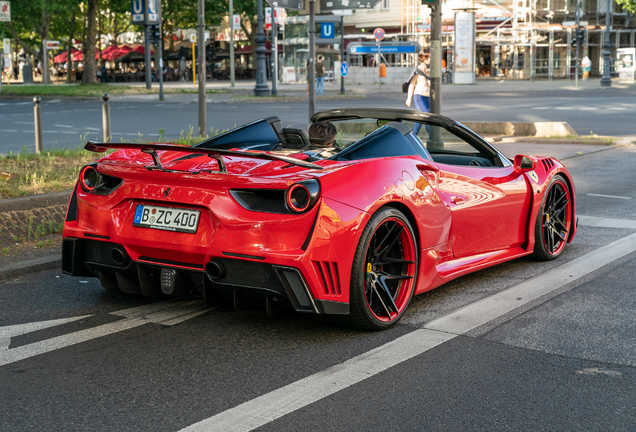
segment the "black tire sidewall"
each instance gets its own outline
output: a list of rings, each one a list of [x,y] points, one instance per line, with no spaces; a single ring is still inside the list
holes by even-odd
[[[417,238],[410,222],[404,214],[395,208],[389,207],[381,209],[372,216],[364,230],[355,252],[352,269],[350,284],[350,313],[348,320],[351,326],[364,329],[373,330],[383,330],[392,326],[402,318],[412,299],[417,285],[417,279],[419,268],[419,250]],[[397,218],[401,220],[409,231],[414,241],[415,257],[415,270],[413,282],[413,286],[405,307],[399,315],[393,320],[389,322],[384,322],[377,319],[369,309],[367,303],[364,292],[365,286],[364,280],[365,274],[366,255],[372,236],[377,228],[388,218]]]
[[[563,252],[564,248],[556,255],[549,253],[545,246],[543,235],[543,216],[545,208],[545,203],[549,194],[555,182],[561,181],[565,186],[570,197],[570,203],[567,204],[571,206],[572,197],[571,194],[571,190],[566,180],[560,175],[554,175],[546,188],[539,211],[535,225],[535,242],[534,251],[532,255],[533,260],[546,261],[557,259]],[[568,239],[570,234],[568,231]]]

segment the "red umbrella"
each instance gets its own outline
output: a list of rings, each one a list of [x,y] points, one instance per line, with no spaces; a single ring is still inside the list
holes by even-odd
[[[67,61],[68,53],[69,52],[65,51],[60,54],[54,57],[53,61],[55,62],[53,63],[66,63]],[[75,61],[82,61],[83,59],[83,54],[78,50],[74,48],[72,48],[72,60]]]
[[[145,53],[145,48],[143,45],[139,45],[132,50],[140,54],[144,55]],[[154,54],[154,51],[151,47],[151,54]]]
[[[112,45],[102,51],[102,59],[106,61],[112,61],[122,57],[132,51],[132,49],[125,45],[119,47]],[[99,57],[99,53],[96,54],[96,59],[100,58]]]

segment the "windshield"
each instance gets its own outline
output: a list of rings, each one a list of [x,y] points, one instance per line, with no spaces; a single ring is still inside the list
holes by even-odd
[[[426,125],[410,121],[401,121],[401,123],[407,126],[413,131],[415,135],[429,151],[442,151],[470,153],[475,152],[475,149],[466,142],[440,126]],[[341,150],[346,148],[356,143],[362,139],[390,122],[389,120],[384,120],[372,118],[355,118],[353,119],[334,120],[327,122],[332,124],[335,128],[336,134],[333,146]],[[317,140],[309,132],[309,139],[312,144],[317,144]]]

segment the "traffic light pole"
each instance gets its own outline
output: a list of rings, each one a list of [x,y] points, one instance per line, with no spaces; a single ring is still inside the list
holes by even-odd
[[[198,40],[199,72],[198,95],[198,102],[199,132],[199,136],[202,137],[206,136],[207,129],[206,100],[205,86],[206,84],[206,44],[204,27],[205,29],[205,17],[204,0],[198,0]],[[197,66],[194,63],[193,69]]]
[[[605,41],[603,47],[603,75],[600,84],[603,87],[610,87],[612,83],[610,70],[611,66],[611,62],[610,58],[611,54],[611,50],[610,33],[611,29],[610,20],[612,0],[607,0],[607,8],[605,20]]]
[[[309,117],[310,121],[315,112],[315,0],[309,0],[309,26],[308,30],[309,34],[309,57],[307,65],[308,69],[308,88],[309,110]]]
[[[230,73],[231,87],[235,87],[235,65],[234,42],[234,30],[233,7],[233,0],[229,0],[229,8],[230,30]]]
[[[145,51],[144,56],[145,70],[145,74],[146,87],[149,91],[152,85],[151,82],[151,58],[149,26],[148,24],[149,20],[149,12],[147,3],[143,5],[144,17],[144,35]]]
[[[272,68],[273,66],[272,75],[272,86],[271,95],[277,96],[278,67],[278,37],[277,39],[278,31],[278,19],[275,8],[272,8]]]
[[[576,26],[575,35],[576,40],[575,63],[575,87],[578,87],[579,63],[579,56],[580,40],[578,36],[579,35],[580,11],[581,0],[577,0],[577,3],[575,15],[575,28]]]
[[[441,53],[442,19],[442,1],[437,1],[429,7],[431,7],[430,66],[430,112],[441,115],[442,111],[442,100]],[[428,149],[443,149],[443,143],[441,140],[441,131],[439,127],[429,127]]]
[[[163,46],[162,19],[161,1],[157,1],[156,5],[158,17],[158,36],[156,42],[156,47],[158,54],[158,60],[156,60],[157,68],[159,72],[158,81],[159,79],[159,100],[164,102],[163,83],[163,54],[162,50]]]

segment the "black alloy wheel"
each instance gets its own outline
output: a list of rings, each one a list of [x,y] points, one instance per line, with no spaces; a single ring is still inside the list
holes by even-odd
[[[555,259],[562,253],[569,238],[572,221],[572,199],[570,189],[562,176],[556,175],[550,182],[547,188],[535,227],[535,245],[532,257],[538,260],[546,261]]]
[[[389,328],[401,319],[411,300],[416,287],[418,266],[418,248],[415,233],[408,220],[401,212],[393,208],[387,207],[377,212],[367,224],[359,242],[354,259],[350,287],[350,315],[345,317],[348,324],[356,328],[371,330],[383,330]]]

